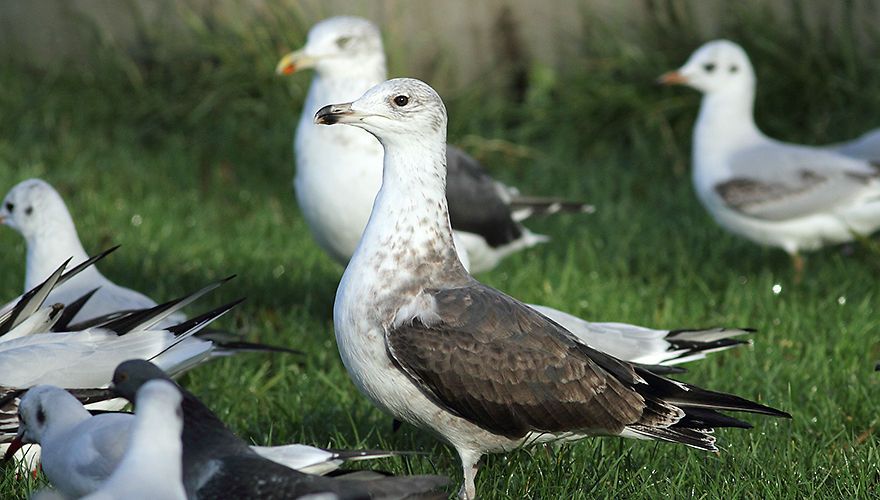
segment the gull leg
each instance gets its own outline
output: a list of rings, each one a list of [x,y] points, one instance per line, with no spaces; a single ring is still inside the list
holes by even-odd
[[[474,500],[477,498],[476,493],[475,478],[479,468],[479,461],[482,455],[481,453],[470,450],[458,450],[462,465],[464,482],[458,493],[459,500]]]
[[[805,259],[798,253],[796,252],[792,254],[792,259],[793,267],[795,272],[794,279],[795,284],[800,284],[802,280],[804,268],[805,268]]]

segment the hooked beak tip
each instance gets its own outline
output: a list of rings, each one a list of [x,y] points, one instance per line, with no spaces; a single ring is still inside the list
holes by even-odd
[[[351,120],[346,120],[347,117],[352,117],[354,113],[351,108],[351,103],[347,103],[345,104],[327,105],[318,110],[315,116],[314,122],[317,124],[326,125],[331,125],[339,123],[344,123]]]

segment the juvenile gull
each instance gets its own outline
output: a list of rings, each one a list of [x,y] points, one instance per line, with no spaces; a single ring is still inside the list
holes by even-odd
[[[315,73],[304,104],[294,139],[296,170],[294,185],[297,199],[303,215],[318,243],[331,257],[344,264],[349,260],[366,225],[373,202],[382,180],[382,147],[368,134],[356,129],[330,129],[317,127],[312,121],[315,113],[323,104],[353,100],[387,78],[385,56],[378,28],[366,19],[352,17],[333,17],[317,23],[309,32],[306,45],[300,50],[284,56],[277,66],[278,74],[287,74],[313,67]],[[556,199],[521,196],[518,191],[493,179],[476,160],[453,146],[446,151],[448,161],[448,203],[456,241],[463,259],[467,259],[474,273],[494,268],[505,256],[547,240],[545,236],[533,234],[520,222],[535,213],[593,211],[591,206]]]
[[[319,244],[338,261],[345,263],[351,256],[363,232],[382,180],[382,147],[369,133],[350,127],[322,127],[313,123],[314,114],[323,104],[352,100],[386,79],[385,57],[378,28],[367,20],[354,17],[334,17],[317,23],[310,31],[305,47],[284,57],[278,64],[278,73],[288,74],[312,67],[315,72],[297,128],[294,147],[297,165],[295,189],[304,216]],[[494,267],[503,256],[544,238],[528,231],[519,221],[536,212],[545,213],[551,209],[582,210],[587,205],[566,203],[555,199],[530,199],[519,195],[515,190],[492,179],[476,161],[454,147],[447,147],[447,201],[457,249],[467,268],[476,272]],[[592,323],[549,307],[536,305],[536,309],[567,327],[582,340],[617,357],[645,364],[675,364],[702,358],[705,354],[744,343],[731,338],[749,333],[738,328],[697,330],[660,330],[619,323]]]
[[[868,235],[880,228],[880,171],[876,164],[858,157],[868,149],[869,137],[861,142],[822,148],[781,142],[768,137],[757,128],[753,115],[756,78],[748,57],[741,47],[727,40],[717,40],[701,46],[681,68],[660,77],[662,83],[688,85],[702,92],[703,97],[693,136],[693,182],[700,201],[723,228],[756,243],[782,248],[792,256],[798,278],[804,268],[800,252],[853,240],[855,234]]]
[[[565,329],[524,304],[475,280],[464,270],[454,251],[445,195],[445,154],[446,110],[439,96],[428,85],[413,79],[393,79],[375,87],[352,103],[329,105],[319,110],[315,119],[318,124],[348,123],[374,134],[385,149],[383,181],[364,235],[342,277],[334,307],[334,326],[341,357],[355,385],[381,409],[406,422],[432,431],[456,448],[462,463],[464,482],[458,496],[474,499],[477,464],[483,454],[510,451],[522,445],[594,435],[611,435],[676,442],[705,450],[716,450],[713,427],[750,427],[747,423],[722,414],[719,409],[788,417],[785,413],[754,402],[667,379],[586,346]]]
[[[340,478],[331,478],[302,473],[262,457],[251,447],[232,432],[215,414],[193,395],[184,389],[179,389],[183,395],[183,479],[188,498],[282,499],[327,493],[343,498],[401,499],[406,498],[446,498],[445,493],[435,491],[448,483],[445,477],[435,476],[390,477],[363,481]],[[113,390],[126,398],[144,384],[156,379],[167,379],[166,375],[154,365],[142,360],[132,360],[121,364],[113,375]]]

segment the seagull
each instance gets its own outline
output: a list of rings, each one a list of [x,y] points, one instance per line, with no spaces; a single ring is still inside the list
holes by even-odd
[[[25,281],[24,289],[28,291],[47,278],[59,264],[70,258],[75,265],[87,260],[88,256],[81,243],[72,218],[59,193],[48,183],[40,179],[28,179],[14,186],[6,196],[0,208],[0,222],[19,232],[25,239],[27,246]],[[67,304],[93,290],[97,289],[93,296],[73,320],[80,321],[120,311],[151,308],[157,305],[155,301],[138,292],[115,284],[100,273],[96,267],[92,266],[55,290],[49,301]],[[171,326],[187,319],[181,312],[167,319],[163,326]]]
[[[391,477],[363,481],[332,478],[302,473],[260,456],[247,443],[236,436],[215,414],[193,395],[184,389],[179,388],[183,398],[183,481],[189,499],[207,498],[295,498],[305,495],[332,493],[344,498],[406,498],[417,495],[427,495],[447,484],[446,478],[435,476]],[[131,360],[120,364],[113,376],[113,391],[125,397],[140,391],[140,387],[157,379],[171,381],[160,368],[144,360]],[[446,493],[437,493],[436,498],[446,498]]]
[[[19,405],[17,437],[7,452],[7,459],[24,444],[40,444],[42,470],[56,490],[64,496],[78,498],[97,491],[122,460],[135,418],[133,414],[121,412],[102,413],[93,416],[79,400],[85,394],[79,393],[75,396],[66,390],[50,385],[39,385],[25,392]],[[324,474],[334,471],[345,461],[394,456],[393,452],[347,451],[330,451],[305,445],[296,444],[276,447],[250,446],[261,456],[304,472],[319,471]],[[87,395],[94,398],[100,392],[96,390]]]
[[[854,143],[823,148],[781,142],[768,137],[757,128],[753,114],[756,79],[747,54],[739,45],[727,40],[715,40],[700,47],[680,69],[661,75],[660,83],[688,85],[702,92],[703,98],[693,137],[693,182],[700,201],[721,226],[731,232],[759,244],[781,248],[792,256],[797,280],[803,271],[804,263],[800,252],[814,250],[826,245],[852,241],[856,235],[868,235],[880,228],[880,169],[877,164],[859,157],[858,152],[867,148]]]
[[[333,17],[317,23],[309,31],[306,45],[301,50],[285,55],[277,65],[277,73],[286,75],[311,67],[316,71],[305,101],[294,139],[296,170],[294,185],[297,199],[303,215],[319,245],[333,258],[344,265],[351,257],[369,218],[371,208],[382,179],[382,147],[368,134],[356,129],[330,129],[315,127],[313,114],[326,103],[352,100],[386,79],[385,57],[379,29],[368,20],[355,17]],[[475,273],[493,269],[505,256],[549,240],[546,236],[533,233],[520,223],[531,215],[561,212],[592,212],[593,206],[554,198],[523,197],[516,189],[494,180],[476,160],[457,148],[448,147],[448,200],[450,215],[461,257]]]
[[[121,409],[125,403],[119,399],[98,398],[91,390],[109,385],[114,369],[120,362],[137,357],[153,360],[170,373],[179,374],[208,359],[215,349],[214,343],[193,336],[240,301],[230,303],[173,327],[158,330],[154,325],[189,303],[219,286],[223,282],[217,282],[182,298],[146,311],[131,313],[86,329],[32,334],[4,341],[0,336],[0,444],[5,445],[13,440],[17,423],[18,398],[24,389],[41,384],[51,384],[71,389],[80,389],[92,409],[113,410]],[[37,454],[31,453],[28,457],[19,456],[15,458],[29,463]],[[27,293],[23,301],[31,300],[34,295]],[[24,306],[14,310],[27,310]]]
[[[447,115],[443,101],[431,87],[417,79],[392,79],[371,89],[354,102],[328,105],[316,112],[315,123],[327,125],[344,124],[365,129],[377,138],[385,150],[383,181],[365,232],[343,275],[334,303],[334,327],[341,357],[356,387],[381,409],[400,420],[431,431],[453,446],[461,459],[464,481],[458,497],[474,499],[478,463],[483,454],[507,452],[524,445],[602,435],[669,441],[716,452],[714,427],[751,427],[747,423],[723,414],[719,410],[741,411],[788,418],[789,414],[736,396],[709,391],[664,377],[586,346],[564,328],[517,300],[475,280],[461,265],[454,249],[445,194],[445,146]]]

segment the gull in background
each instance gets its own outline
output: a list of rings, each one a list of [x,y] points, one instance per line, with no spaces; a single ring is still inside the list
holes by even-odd
[[[19,424],[16,439],[7,454],[7,458],[21,445],[36,444],[41,447],[41,468],[57,492],[67,497],[78,498],[97,491],[115,469],[123,458],[136,418],[132,413],[103,413],[93,416],[76,397],[66,390],[50,385],[39,385],[27,391],[21,399],[18,411]],[[335,453],[304,445],[290,445],[275,447],[251,447],[256,452],[277,462],[305,472],[318,469],[326,473],[336,469],[348,457],[358,460],[392,456],[396,454],[387,452],[341,452]],[[192,397],[187,392],[184,397]]]
[[[277,74],[287,74],[313,67],[315,73],[304,104],[294,139],[296,170],[294,185],[297,199],[303,215],[319,245],[333,258],[344,265],[350,259],[365,227],[382,179],[382,148],[371,135],[355,129],[330,129],[317,127],[313,122],[314,112],[327,103],[353,100],[387,78],[385,56],[379,29],[368,20],[355,17],[333,17],[315,24],[309,32],[306,45],[300,50],[284,56],[277,66]],[[532,215],[560,212],[592,212],[592,206],[558,199],[522,196],[517,190],[494,180],[476,160],[451,145],[447,150],[448,186],[447,195],[451,219],[460,256],[474,273],[493,269],[506,256],[545,241],[548,237],[532,233],[520,222]]]
[[[367,20],[354,17],[333,17],[318,23],[310,30],[305,47],[284,57],[278,64],[277,71],[283,75],[312,67],[315,72],[297,128],[294,146],[297,165],[295,189],[303,214],[318,242],[329,254],[342,263],[348,262],[363,232],[382,181],[383,148],[370,134],[352,127],[321,127],[312,122],[314,114],[323,104],[352,100],[386,79],[385,57],[378,28]],[[494,267],[503,256],[544,238],[530,233],[520,222],[531,214],[586,209],[586,205],[565,203],[555,199],[537,199],[520,196],[515,190],[492,179],[475,160],[456,148],[447,146],[447,200],[457,249],[466,267],[476,272]],[[613,355],[633,362],[655,365],[670,365],[703,358],[706,354],[745,343],[733,338],[750,333],[749,329],[727,328],[662,330],[621,323],[593,323],[546,306],[532,305],[535,309],[562,324],[585,342]]]
[[[0,207],[0,222],[19,232],[25,239],[27,247],[26,257],[25,290],[31,289],[44,280],[63,262],[71,258],[73,264],[78,264],[88,259],[68,209],[58,192],[48,183],[40,179],[28,179],[14,186],[6,196]],[[48,301],[68,304],[94,290],[94,294],[73,320],[82,321],[107,314],[154,307],[157,303],[141,293],[115,284],[100,273],[96,267],[91,266],[73,279],[55,289]],[[184,321],[187,317],[180,312],[167,318],[161,326],[170,326]]]
[[[115,500],[119,499],[146,500],[186,500],[182,479],[182,450],[181,435],[183,424],[181,405],[182,397],[175,384],[164,380],[154,380],[146,384],[136,393],[136,412],[131,422],[128,439],[124,441],[102,441],[101,427],[93,427],[90,434],[79,437],[70,432],[70,421],[90,421],[88,410],[77,406],[75,398],[64,398],[62,389],[45,385],[35,387],[25,396],[20,413],[20,440],[31,443],[53,443],[52,452],[43,456],[44,468],[61,467],[51,475],[64,480],[64,474],[80,475],[86,471],[66,468],[77,464],[58,459],[77,455],[91,466],[102,463],[102,453],[122,454],[122,458],[109,469],[94,470],[101,478],[100,485],[87,493],[70,493],[53,480],[57,489],[52,492],[54,498],[80,498],[92,500]],[[108,422],[128,416],[107,414],[101,421]],[[66,444],[86,447],[75,449],[57,448]],[[94,442],[84,438],[97,438]]]
[[[475,280],[462,266],[454,249],[445,196],[445,147],[447,114],[442,100],[431,87],[415,79],[393,79],[376,86],[352,103],[327,105],[316,113],[316,124],[346,124],[364,129],[377,137],[385,149],[383,182],[364,234],[341,280],[334,305],[334,328],[341,357],[356,387],[380,408],[396,418],[437,434],[457,450],[465,479],[458,496],[471,499],[476,497],[475,477],[482,454],[507,452],[527,444],[605,435],[668,441],[715,452],[714,427],[751,427],[748,423],[723,414],[722,410],[749,412],[787,418],[789,414],[733,395],[713,392],[663,377],[588,347],[558,324],[520,302]]]
[[[659,77],[661,83],[686,85],[703,92],[703,97],[693,136],[693,182],[700,201],[723,228],[756,243],[781,248],[792,256],[798,280],[805,266],[799,252],[815,250],[825,245],[852,241],[856,235],[869,235],[880,228],[880,168],[869,160],[872,139],[868,136],[854,142],[823,147],[815,147],[786,143],[770,138],[759,130],[753,116],[756,78],[748,56],[740,46],[727,40],[717,40],[705,44],[692,54],[683,67]]]
[[[343,498],[399,499],[408,498],[448,498],[445,493],[435,491],[448,483],[448,479],[438,476],[376,477],[370,476],[369,480],[350,479],[345,476],[334,478],[305,474],[262,457],[244,441],[236,436],[215,414],[193,395],[184,389],[180,389],[183,396],[183,479],[188,498],[225,498],[248,499],[271,498],[298,498],[304,495],[333,494]],[[142,385],[156,379],[167,379],[167,375],[154,365],[142,360],[133,360],[120,364],[113,376],[113,391],[125,397],[139,391]]]

